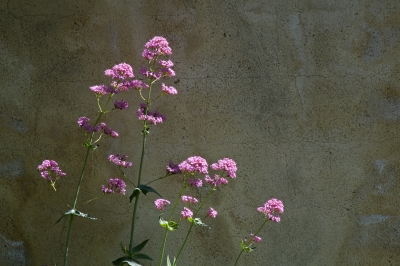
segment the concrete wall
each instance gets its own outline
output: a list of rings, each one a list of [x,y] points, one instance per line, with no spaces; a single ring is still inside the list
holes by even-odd
[[[107,81],[102,72],[116,63],[126,62],[134,66],[136,73],[144,62],[140,56],[145,42],[156,35],[167,37],[173,50],[178,96],[159,101],[155,106],[168,117],[167,122],[153,129],[150,135],[144,170],[146,181],[161,176],[169,159],[180,161],[192,155],[201,155],[211,163],[228,155],[238,163],[238,177],[211,198],[211,203],[221,213],[217,220],[208,221],[212,229],[195,230],[180,265],[232,265],[238,251],[240,239],[256,229],[261,222],[261,216],[255,209],[271,197],[282,199],[286,208],[280,224],[268,224],[261,234],[263,240],[255,251],[242,257],[242,265],[400,265],[399,179],[400,175],[399,133],[400,101],[400,2],[393,0],[374,0],[228,1],[109,1],[1,1],[0,5],[0,120],[1,124],[0,163],[0,265],[61,265],[67,229],[67,219],[55,225],[55,221],[68,209],[35,169],[43,159],[55,159],[68,176],[58,184],[58,192],[71,203],[85,151],[82,147],[84,135],[75,122],[79,116],[96,116],[95,99],[88,87]],[[132,208],[121,195],[111,195],[85,205],[81,203],[99,195],[101,183],[116,175],[115,167],[105,159],[111,153],[126,153],[135,161],[128,174],[136,176],[140,154],[140,124],[135,115],[139,100],[135,92],[123,97],[131,104],[129,110],[109,115],[105,121],[120,133],[120,139],[105,139],[89,160],[88,171],[84,179],[78,209],[101,219],[97,221],[75,219],[70,250],[70,265],[109,265],[112,260],[120,256],[119,242],[128,243]],[[154,194],[141,199],[143,204],[139,210],[137,240],[151,239],[144,252],[157,259],[163,231],[158,225],[158,214],[153,206]],[[167,198],[172,199],[178,192],[180,182],[175,178],[153,185]],[[174,255],[188,225],[183,225],[181,231],[170,234],[166,254]]]

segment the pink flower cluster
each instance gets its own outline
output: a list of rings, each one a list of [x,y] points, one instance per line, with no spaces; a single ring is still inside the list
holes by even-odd
[[[166,119],[166,117],[157,111],[151,112],[147,110],[147,114],[146,111],[146,104],[141,102],[140,107],[137,112],[137,115],[140,121],[146,121],[153,124],[154,125],[161,123],[163,123]]]
[[[163,211],[163,210],[166,206],[170,204],[171,203],[167,200],[163,199],[156,199],[158,200],[154,200],[156,201],[154,202],[157,209],[161,211]]]
[[[184,173],[200,173],[207,174],[208,172],[208,164],[205,159],[199,156],[192,156],[194,157],[190,157],[186,160],[179,164],[179,169]]]
[[[224,185],[228,184],[228,180],[223,177],[220,177],[221,176],[217,175],[218,174],[214,175],[214,179],[213,179],[208,175],[205,176],[205,182],[215,187],[219,186],[220,185]]]
[[[114,154],[116,155],[113,154],[109,155],[108,159],[115,164],[119,166],[121,166],[125,168],[128,168],[132,166],[132,162],[125,161],[129,158],[128,157],[127,155]]]
[[[108,135],[114,138],[118,137],[119,135],[118,133],[112,130],[103,122],[99,124],[101,125],[101,127],[103,130],[104,134]]]
[[[179,166],[178,164],[174,164],[170,159],[169,163],[170,164],[166,166],[166,170],[168,175],[178,174],[181,173],[180,168],[179,170]]]
[[[105,76],[108,76],[112,78],[112,79],[125,80],[129,78],[133,78],[134,76],[134,74],[132,68],[129,64],[125,63],[121,63],[119,64],[114,66],[112,69],[108,69],[104,71]]]
[[[52,160],[44,160],[41,165],[40,164],[37,168],[40,172],[41,170],[41,176],[46,180],[52,181],[57,179],[66,175],[66,173],[62,172],[60,168],[59,169],[58,164],[56,161]]]
[[[98,96],[105,95],[112,93],[117,93],[117,91],[111,86],[107,86],[103,84],[99,85],[91,86],[90,89],[93,92]]]
[[[184,208],[183,212],[182,210],[181,213],[181,217],[186,219],[188,218],[192,218],[193,214],[193,212],[189,209],[185,207]]]
[[[170,95],[176,94],[178,93],[176,89],[175,88],[171,86],[170,87],[166,86],[163,82],[162,85],[162,91],[166,94],[172,94]]]
[[[262,238],[253,234],[250,234],[252,238],[252,241],[256,242],[254,243],[259,243],[262,239]]]
[[[280,218],[278,215],[279,213],[283,213],[284,211],[284,206],[282,202],[283,201],[277,200],[279,199],[272,198],[265,203],[264,206],[257,208],[258,211],[265,214],[268,219],[273,221],[276,222],[280,222]]]
[[[90,119],[86,117],[80,117],[78,120],[78,125],[89,133],[96,132],[100,131],[100,126],[93,127],[93,126],[89,123]]]
[[[228,158],[225,158],[217,161],[219,162],[211,165],[211,168],[216,171],[221,170],[227,173],[228,177],[232,178],[236,178],[236,174],[237,168],[236,164],[232,159]]]
[[[163,37],[159,36],[154,36],[150,41],[145,44],[145,48],[141,56],[148,60],[152,60],[161,55],[171,55],[172,51],[167,40]]]
[[[216,217],[218,213],[218,212],[211,207],[210,207],[208,211],[207,212],[207,216],[211,218],[216,218]]]
[[[129,105],[128,104],[126,101],[122,99],[120,102],[116,101],[114,103],[115,108],[118,109],[123,110],[127,108],[128,108]]]
[[[202,180],[199,178],[195,179],[189,178],[188,180],[188,184],[194,187],[201,187],[202,185]]]
[[[198,200],[196,198],[189,196],[183,195],[181,198],[182,202],[187,203],[194,204],[198,203]]]
[[[102,186],[102,190],[104,194],[119,193],[125,195],[126,191],[126,185],[124,181],[118,178],[112,178],[110,179],[109,179],[107,187],[103,185]]]
[[[101,96],[109,94],[115,94],[121,91],[127,91],[130,89],[143,89],[148,88],[148,85],[139,80],[128,80],[135,77],[132,68],[129,64],[125,63],[121,63],[116,65],[111,69],[105,70],[105,75],[111,77],[113,80],[109,86],[103,84],[99,85],[91,86],[90,89],[93,92],[98,96]]]

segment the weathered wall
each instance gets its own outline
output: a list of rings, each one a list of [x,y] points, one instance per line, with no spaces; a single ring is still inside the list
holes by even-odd
[[[238,163],[238,177],[210,200],[221,215],[211,222],[211,230],[196,230],[186,249],[181,265],[231,265],[240,249],[239,241],[261,223],[261,216],[255,209],[271,197],[282,199],[286,208],[280,224],[268,224],[260,235],[264,238],[255,252],[242,256],[242,265],[378,265],[400,265],[399,177],[400,173],[399,135],[400,99],[400,2],[392,0],[336,1],[321,0],[283,1],[173,1],[2,1],[0,5],[0,120],[1,124],[0,165],[0,265],[56,265],[61,265],[68,221],[53,224],[67,209],[35,169],[43,159],[52,158],[67,172],[67,178],[58,184],[58,190],[63,197],[72,200],[84,154],[82,132],[76,125],[77,118],[84,115],[93,117],[96,113],[95,99],[87,87],[108,81],[101,73],[120,61],[130,63],[137,70],[144,62],[140,56],[145,42],[155,35],[165,36],[173,49],[178,95],[158,102],[158,107],[168,118],[167,122],[153,129],[150,136],[144,171],[146,180],[162,175],[169,159],[180,161],[192,155],[200,155],[212,162],[228,155]],[[81,210],[101,219],[97,221],[76,218],[70,250],[70,265],[110,265],[110,261],[120,256],[119,242],[128,243],[132,208],[121,195],[112,195],[86,205],[79,205]],[[115,174],[115,168],[105,159],[111,152],[129,154],[135,163],[128,173],[136,175],[140,153],[140,125],[135,114],[139,101],[135,93],[124,97],[130,104],[129,111],[110,115],[106,121],[121,134],[119,139],[106,139],[90,159],[79,202],[98,196],[100,185]],[[138,240],[151,239],[145,252],[157,259],[163,232],[157,222],[158,214],[152,205],[155,195],[149,195],[140,202],[148,204],[139,211]],[[179,181],[158,182],[153,186],[169,199],[178,193]],[[182,231],[170,235],[167,254],[176,254],[176,248],[183,236]]]

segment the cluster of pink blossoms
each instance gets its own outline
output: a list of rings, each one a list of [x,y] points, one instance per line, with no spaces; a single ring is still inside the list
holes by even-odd
[[[208,172],[208,164],[205,159],[199,156],[192,156],[194,157],[189,157],[189,158],[178,165],[178,166],[182,173],[200,173],[207,174]]]
[[[183,212],[182,210],[181,213],[181,217],[185,219],[190,218],[194,217],[193,216],[193,212],[189,209],[185,207],[184,208]]]
[[[279,199],[272,198],[265,203],[264,206],[257,208],[257,210],[265,215],[268,219],[273,221],[276,222],[280,222],[280,218],[278,215],[279,213],[283,213],[284,211],[284,206],[282,202],[283,201],[277,200]]]
[[[262,238],[253,234],[250,234],[251,238],[252,236],[252,241],[256,243],[260,242],[262,239]]]
[[[202,187],[202,180],[199,178],[195,179],[189,178],[188,180],[188,184],[192,186],[193,187]]]
[[[196,198],[189,196],[183,195],[181,198],[182,202],[187,203],[194,204],[198,203],[198,200]]]
[[[163,199],[156,199],[158,200],[154,200],[156,201],[154,202],[157,209],[161,211],[163,211],[163,210],[166,206],[170,204],[171,203],[167,200]]]
[[[123,110],[127,108],[128,108],[129,105],[128,104],[126,101],[122,99],[120,102],[116,101],[114,103],[115,108],[118,109]]]
[[[237,168],[236,164],[232,159],[228,158],[225,158],[217,161],[219,162],[211,165],[211,168],[216,171],[220,170],[226,172],[229,178],[236,178],[236,174]]]
[[[101,126],[93,126],[89,123],[90,119],[86,117],[80,117],[78,120],[78,125],[89,133],[96,132],[100,131],[102,129],[104,134],[108,135],[114,138],[119,136],[118,133],[112,130],[103,122],[99,125]]]
[[[125,195],[126,191],[126,185],[124,181],[118,178],[112,178],[110,179],[109,179],[107,187],[103,185],[102,186],[102,190],[104,194],[119,193]]]
[[[214,175],[214,179],[213,179],[208,175],[205,176],[205,182],[213,186],[214,187],[216,187],[220,185],[224,185],[228,184],[228,180],[223,177],[219,177],[221,176],[217,175],[218,174]]]
[[[166,119],[166,117],[156,110],[157,111],[151,112],[147,110],[147,115],[146,112],[146,104],[141,102],[140,107],[137,112],[137,115],[140,121],[146,121],[153,124],[154,125],[161,123],[163,123]]]
[[[53,181],[57,179],[66,175],[66,173],[62,172],[60,168],[59,169],[58,164],[56,161],[52,160],[44,160],[37,168],[40,172],[41,170],[41,176],[46,180]]]
[[[113,154],[109,155],[108,159],[115,164],[119,166],[121,166],[125,168],[128,168],[132,166],[132,162],[125,161],[129,158],[128,157],[127,155],[114,154],[116,155]]]
[[[172,51],[167,40],[163,37],[159,36],[154,36],[150,41],[145,44],[145,48],[141,56],[150,61],[161,55],[171,55]]]
[[[216,217],[218,213],[216,210],[211,207],[210,207],[208,211],[207,212],[207,216],[211,218],[216,218]]]

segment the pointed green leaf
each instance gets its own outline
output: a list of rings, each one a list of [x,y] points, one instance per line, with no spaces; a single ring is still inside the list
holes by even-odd
[[[61,221],[62,218],[69,215],[75,215],[75,211],[77,210],[74,209],[72,209],[70,210],[65,213],[59,218],[55,224],[56,224]]]
[[[162,196],[155,190],[151,187],[144,185],[139,185],[139,188],[143,193],[145,196],[148,192],[152,192],[156,194],[162,198]]]
[[[146,245],[149,240],[150,239],[148,239],[144,241],[138,245],[134,247],[130,250],[130,253],[133,254],[138,252],[142,250],[145,245]]]
[[[130,200],[130,204],[132,202],[133,198],[137,197],[140,193],[140,189],[138,187],[136,188],[135,188],[133,192],[129,198]]]
[[[133,256],[133,258],[138,259],[143,259],[150,260],[152,261],[153,259],[147,255],[142,253],[135,253]]]
[[[120,243],[120,247],[121,247],[123,253],[128,255],[126,247],[122,245],[124,244]]]
[[[78,216],[85,218],[87,218],[93,220],[98,220],[98,218],[92,217],[88,214],[83,213],[77,210],[75,210],[75,213],[74,211],[73,215]]]
[[[162,227],[166,228],[170,231],[174,231],[178,229],[179,228],[179,224],[173,221],[167,221],[163,220],[161,216],[159,218],[159,223]]]
[[[167,255],[167,266],[172,266],[169,258],[169,255]]]
[[[200,218],[195,218],[195,219],[188,217],[190,218],[187,218],[189,222],[193,223],[195,225],[199,226],[203,226],[207,227],[209,225],[206,225],[206,224],[202,222]],[[211,229],[210,226],[209,228]]]

